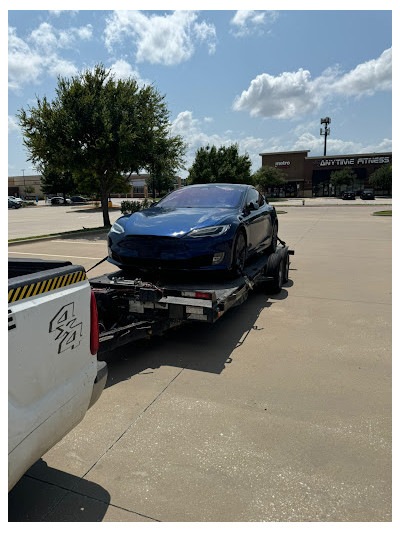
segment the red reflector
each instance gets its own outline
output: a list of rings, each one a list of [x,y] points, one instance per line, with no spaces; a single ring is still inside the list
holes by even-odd
[[[195,298],[204,299],[211,299],[211,293],[201,292],[195,292]]]
[[[94,355],[98,352],[99,346],[99,331],[98,314],[96,301],[95,296],[93,290],[91,293],[91,306],[90,323],[91,321],[90,328],[90,350],[92,355]]]

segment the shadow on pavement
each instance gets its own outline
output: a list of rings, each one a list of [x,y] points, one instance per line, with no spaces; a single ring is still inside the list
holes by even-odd
[[[40,459],[28,471],[8,494],[8,522],[66,521],[75,522],[95,522],[102,521],[110,502],[110,494],[97,484],[59,470],[49,467],[44,460]],[[84,496],[89,490],[97,495],[95,499]]]
[[[149,373],[162,366],[170,366],[220,374],[226,367],[234,362],[236,348],[243,345],[251,331],[260,329],[255,324],[261,312],[265,309],[273,306],[274,300],[281,300],[287,298],[288,292],[283,288],[280,294],[272,297],[262,293],[261,289],[255,291],[249,296],[248,300],[238,307],[232,309],[223,317],[214,324],[189,323],[168,332],[162,336],[138,341],[125,345],[111,352],[107,352],[101,357],[108,361],[108,377],[106,388],[127,379],[136,374]]]

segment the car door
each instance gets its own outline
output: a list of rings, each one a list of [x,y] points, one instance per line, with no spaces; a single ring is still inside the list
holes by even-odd
[[[267,204],[262,194],[259,192],[259,198],[258,203],[259,205],[257,230],[258,228],[257,236],[258,244],[257,249],[260,249],[270,245],[272,234],[272,226],[273,222],[272,218],[273,208]]]
[[[271,234],[271,226],[269,213],[265,206],[266,206],[264,198],[260,194],[253,186],[248,191],[246,196],[244,214],[245,212],[244,222],[247,228],[248,244],[248,251],[257,251]],[[259,202],[263,204],[261,206]]]

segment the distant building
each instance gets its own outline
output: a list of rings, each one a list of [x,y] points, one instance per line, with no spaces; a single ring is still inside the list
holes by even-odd
[[[41,187],[41,175],[31,175],[27,176],[16,176],[8,178],[8,195],[21,197],[34,198],[37,196],[44,196]],[[132,175],[129,180],[130,189],[127,193],[111,194],[111,197],[144,198],[151,196],[151,191],[149,191],[146,182],[150,175],[145,173]],[[170,190],[174,190],[182,187],[182,181],[179,176],[175,176],[173,187]]]
[[[115,193],[111,194],[111,197],[142,198],[146,198],[151,197],[152,193],[151,188],[148,187],[147,182],[150,178],[150,174],[146,173],[139,174],[133,174],[129,179],[129,184],[130,188],[129,192],[125,193]],[[182,187],[182,179],[178,176],[174,176],[174,182],[173,186],[169,191],[175,190]]]
[[[8,178],[8,196],[17,196],[21,197],[34,198],[37,196],[43,196],[43,193],[41,189],[41,175],[29,175],[25,176],[16,176]]]
[[[262,157],[262,166],[269,166],[281,169],[285,173],[286,185],[271,193],[276,196],[291,197],[333,196],[333,188],[329,181],[331,172],[347,168],[351,169],[356,175],[352,188],[356,194],[370,187],[368,179],[373,172],[383,165],[392,163],[392,152],[308,157],[310,150],[298,151],[263,153],[258,154]],[[389,191],[380,191],[383,195]]]

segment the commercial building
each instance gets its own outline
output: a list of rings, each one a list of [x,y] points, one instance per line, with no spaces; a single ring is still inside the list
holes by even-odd
[[[16,176],[8,178],[8,195],[17,196],[29,199],[35,199],[36,197],[43,197],[44,194],[41,188],[41,175],[29,175],[25,176]],[[146,198],[151,195],[151,191],[148,190],[147,181],[150,177],[149,174],[134,174],[129,179],[129,190],[127,193],[111,194],[111,197],[142,198]],[[173,185],[171,189],[172,190],[179,188],[183,185],[180,176],[175,176]]]
[[[392,163],[392,156],[391,152],[308,157],[310,150],[298,151],[263,153],[259,154],[262,158],[262,166],[268,166],[281,169],[285,175],[286,183],[283,187],[269,192],[274,196],[289,197],[331,196],[335,193],[333,186],[330,182],[330,176],[332,172],[346,168],[351,169],[356,176],[351,188],[357,194],[370,187],[368,179],[373,172],[383,165]],[[378,191],[385,195],[389,191]],[[338,188],[336,194],[340,192]]]
[[[43,196],[41,188],[41,175],[24,175],[22,176],[16,176],[8,178],[8,196],[14,196],[21,197],[29,199],[33,199],[37,196]]]

